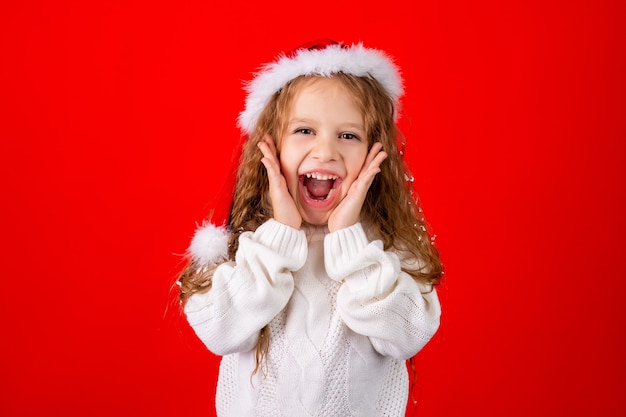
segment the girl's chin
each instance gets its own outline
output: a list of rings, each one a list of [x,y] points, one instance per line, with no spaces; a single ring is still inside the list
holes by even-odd
[[[327,225],[330,216],[330,212],[324,213],[311,213],[301,212],[302,219],[304,223],[315,226],[323,226]]]
[[[298,209],[302,218],[303,223],[316,226],[323,226],[327,225],[329,219],[333,211],[336,206],[330,206],[322,208],[318,207],[312,207],[306,204],[302,204],[302,200],[299,205]]]

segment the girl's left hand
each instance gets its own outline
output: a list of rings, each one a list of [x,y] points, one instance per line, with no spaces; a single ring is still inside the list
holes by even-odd
[[[388,156],[386,152],[382,151],[382,144],[379,142],[375,142],[369,152],[359,175],[351,185],[346,195],[339,205],[334,209],[329,218],[328,223],[328,227],[331,232],[351,226],[358,222],[362,206],[370,186],[374,178],[380,171],[380,165]]]

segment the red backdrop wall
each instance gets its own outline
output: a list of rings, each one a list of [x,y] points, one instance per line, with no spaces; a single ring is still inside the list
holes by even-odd
[[[625,266],[626,60],[623,1],[430,1],[373,3],[321,1],[313,3],[222,2],[64,1],[4,1],[0,7],[0,162],[2,226],[0,328],[0,416],[212,416],[217,359],[198,343],[170,304],[170,289],[196,223],[207,215],[208,204],[224,180],[232,148],[240,138],[234,121],[244,102],[240,84],[260,65],[280,51],[323,36],[380,48],[395,56],[407,80],[402,126],[409,140],[407,151],[427,217],[434,230],[447,272],[439,291],[443,306],[442,329],[417,357],[416,416],[625,415]]]

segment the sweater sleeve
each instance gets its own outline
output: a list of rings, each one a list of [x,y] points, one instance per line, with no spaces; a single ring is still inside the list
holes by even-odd
[[[424,347],[438,329],[441,310],[438,298],[434,288],[419,283],[408,274],[402,270],[400,260],[396,253],[384,250],[381,241],[369,241],[361,224],[357,223],[353,226],[330,233],[325,237],[324,250],[325,264],[328,275],[334,280],[342,283],[337,295],[337,305],[343,320],[350,329],[369,338],[373,346],[380,354],[400,359],[406,359],[411,357]]]
[[[290,298],[294,287],[292,272],[301,268],[307,257],[307,244],[304,231],[297,230],[271,219],[252,232],[243,232],[239,238],[239,246],[234,262],[223,263],[214,272],[211,289],[205,293],[196,293],[187,300],[184,309],[188,322],[208,349],[219,356],[237,352],[248,351],[254,348],[258,341],[259,331],[283,310]]]

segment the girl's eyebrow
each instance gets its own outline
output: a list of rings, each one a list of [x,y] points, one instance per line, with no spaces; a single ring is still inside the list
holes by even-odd
[[[349,122],[341,125],[347,127],[356,129],[361,130],[365,130],[364,126],[360,123],[351,123]]]
[[[314,123],[313,120],[305,118],[296,118],[288,121],[288,125],[299,124],[310,124]]]
[[[343,122],[339,124],[342,129],[355,129],[365,131],[363,124],[356,122]],[[313,119],[303,118],[294,118],[296,119],[289,120],[287,125],[290,126],[299,124],[310,125],[316,124]]]

